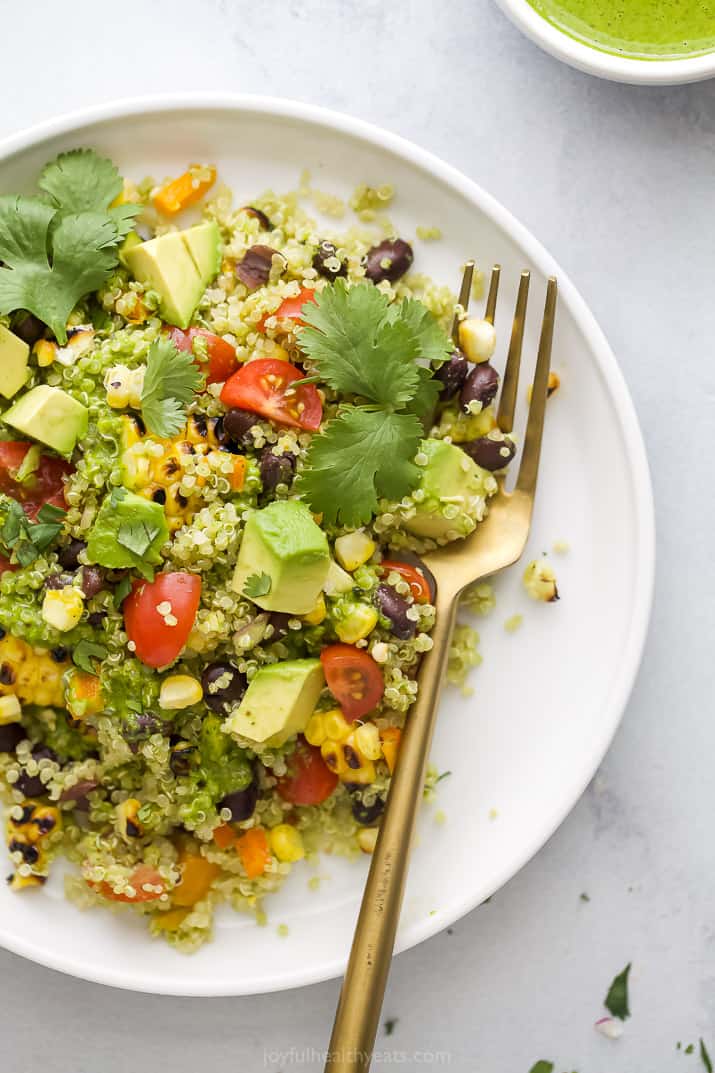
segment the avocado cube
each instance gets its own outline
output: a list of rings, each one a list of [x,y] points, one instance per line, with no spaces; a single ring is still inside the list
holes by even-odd
[[[181,233],[186,246],[196,266],[198,273],[207,284],[213,280],[221,268],[222,253],[220,232],[217,223],[211,221],[187,229]]]
[[[0,393],[6,398],[12,398],[26,383],[28,376],[29,345],[0,323]]]
[[[467,535],[473,531],[484,513],[487,490],[484,482],[490,475],[483,470],[460,448],[443,440],[429,438],[421,442],[420,453],[427,456],[427,464],[420,467],[420,481],[418,487],[425,495],[418,501],[415,515],[403,521],[405,528],[416,535],[443,542]]]
[[[62,389],[47,385],[40,385],[25,393],[3,416],[3,421],[15,429],[66,456],[71,454],[78,440],[86,435],[88,427],[88,409]]]
[[[260,668],[250,683],[238,708],[226,721],[224,729],[239,738],[270,747],[280,746],[289,738],[305,729],[325,684],[325,680],[321,663],[319,659],[298,659],[266,665]]]
[[[219,271],[221,256],[221,241],[218,226],[212,222],[186,230],[171,232],[148,241],[123,248],[122,253],[125,265],[138,281],[159,294],[161,315],[167,322],[181,328],[188,326],[207,286]]]
[[[160,550],[170,536],[163,506],[121,487],[106,496],[98,512],[87,539],[87,554],[89,561],[111,569],[136,568],[144,577],[152,575],[149,566],[161,564]]]
[[[279,611],[295,615],[309,614],[314,608],[326,580],[330,565],[330,556],[326,535],[315,522],[307,506],[296,499],[275,502],[251,514],[245,526],[232,584],[234,591],[247,596],[264,610]],[[256,576],[267,575],[270,580],[268,591],[261,595],[250,595],[244,591],[247,581]]]

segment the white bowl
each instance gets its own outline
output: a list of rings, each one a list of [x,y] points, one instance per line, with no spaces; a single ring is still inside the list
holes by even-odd
[[[495,0],[498,5],[517,27],[548,53],[577,69],[608,80],[631,84],[648,84],[652,85],[683,84],[701,81],[715,76],[715,51],[699,56],[665,60],[644,60],[622,57],[590,47],[562,32],[543,17],[525,0]]]
[[[441,242],[415,242],[416,267],[455,287],[465,258],[502,264],[502,291],[497,312],[498,355],[503,360],[520,269],[529,267],[532,281],[517,432],[523,434],[525,391],[536,350],[547,276],[558,275],[560,290],[553,365],[563,384],[550,404],[529,558],[565,539],[572,544],[570,555],[554,557],[563,599],[554,605],[534,604],[524,595],[518,567],[499,579],[497,612],[477,622],[485,661],[476,676],[474,701],[452,689],[445,694],[431,757],[439,770],[453,773],[438,786],[446,823],[435,823],[434,810],[422,809],[398,940],[400,950],[428,938],[482,902],[513,875],[546,841],[586,788],[616,731],[638,668],[650,613],[654,565],[653,503],[645,451],[631,400],[614,356],[585,303],[551,256],[508,212],[469,179],[414,145],[365,123],[302,104],[256,97],[193,96],[117,102],[47,123],[0,144],[0,191],[31,189],[41,165],[61,150],[88,144],[110,155],[130,177],[175,175],[191,160],[213,161],[244,205],[263,189],[294,190],[302,167],[310,167],[315,187],[345,195],[359,183],[394,182],[399,193],[389,212],[399,233],[412,237],[418,224],[441,226]],[[42,890],[17,895],[0,883],[0,943],[19,954],[83,978],[137,990],[189,995],[247,994],[297,986],[336,976],[344,970],[367,863],[322,858],[317,868],[323,880],[318,891],[308,889],[309,866],[302,861],[280,893],[266,900],[270,926],[258,928],[251,918],[226,911],[218,915],[215,940],[188,959],[149,937],[141,921],[128,913],[80,912],[64,899],[59,868]],[[524,627],[512,636],[502,626],[514,612],[524,613]],[[290,926],[287,938],[276,933],[279,922]]]

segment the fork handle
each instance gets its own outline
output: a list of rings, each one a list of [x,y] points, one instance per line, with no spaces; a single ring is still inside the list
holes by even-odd
[[[441,599],[438,591],[436,624],[432,633],[433,647],[423,660],[418,677],[419,686],[418,697],[408,716],[380,830],[364,891],[350,955],[338,1005],[325,1068],[330,1073],[365,1073],[369,1070],[397,931],[418,807],[420,802],[437,707],[447,663],[451,636],[458,602],[452,594]]]

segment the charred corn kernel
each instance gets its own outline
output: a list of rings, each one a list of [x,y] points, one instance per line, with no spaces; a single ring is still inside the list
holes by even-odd
[[[327,739],[320,746],[322,758],[329,769],[340,777],[342,776],[345,770],[345,764],[339,742]]]
[[[131,407],[137,409],[141,408],[141,402],[146,366],[141,366],[135,369],[130,369],[123,365],[116,365],[107,370],[104,381],[106,392],[106,401],[110,407],[120,409]]]
[[[302,837],[297,828],[290,824],[280,824],[269,831],[268,835],[270,848],[280,862],[295,862],[305,857],[305,852]]]
[[[216,168],[211,165],[192,164],[186,172],[162,186],[155,194],[153,198],[154,204],[158,211],[166,215],[175,215],[184,209],[194,204],[203,197],[212,186],[216,178]]]
[[[338,745],[341,750],[344,763],[340,776],[344,781],[365,784],[371,783],[375,780],[376,774],[373,762],[362,753],[357,740],[356,733],[352,732],[347,739]]]
[[[378,614],[375,608],[369,605],[356,603],[349,606],[344,616],[335,622],[335,631],[340,640],[348,644],[353,644],[369,635],[378,623]]]
[[[44,875],[33,873],[26,875],[21,875],[16,871],[10,878],[8,882],[9,890],[16,891],[34,887],[42,887],[48,878]]]
[[[544,559],[530,561],[523,575],[523,585],[530,597],[535,600],[546,602],[556,602],[559,598],[555,573],[550,564]]]
[[[20,721],[22,713],[22,708],[17,696],[13,694],[10,694],[0,697],[0,726]]]
[[[380,735],[382,743],[382,753],[391,775],[394,772],[401,738],[401,730],[396,727],[387,727],[380,730]]]
[[[62,816],[60,810],[56,806],[33,803],[32,813],[23,829],[24,834],[29,843],[36,844],[48,837],[53,831],[60,830],[62,826]]]
[[[547,397],[551,397],[560,387],[560,379],[557,373],[552,370],[549,373],[547,385]],[[529,402],[531,402],[532,394],[532,385],[529,385],[527,392],[527,398]]]
[[[368,561],[373,554],[376,546],[374,541],[360,528],[355,532],[346,534],[337,538],[334,544],[335,555],[340,565],[350,573]]]
[[[48,367],[52,365],[55,359],[55,355],[58,348],[56,343],[44,339],[40,339],[34,344],[33,351],[37,359],[38,367]]]
[[[74,628],[80,621],[84,608],[84,599],[82,593],[71,585],[62,589],[46,591],[43,601],[41,613],[46,623],[62,632],[66,632]]]
[[[355,732],[355,739],[356,747],[363,756],[369,760],[374,761],[379,759],[382,755],[382,750],[378,728],[372,723],[366,723],[356,728]]]
[[[171,675],[162,681],[159,697],[159,706],[165,710],[179,710],[198,703],[203,697],[203,691],[200,682],[192,676],[186,675]]]
[[[138,812],[141,807],[141,802],[135,798],[128,798],[115,807],[115,825],[118,835],[127,840],[141,837],[144,833],[144,828],[138,817]]]
[[[309,625],[318,625],[324,621],[327,615],[327,609],[324,597],[321,592],[315,606],[309,614],[302,616],[302,621]]]
[[[80,325],[67,328],[67,343],[62,347],[56,342],[44,340],[39,340],[33,349],[38,359],[38,364],[45,367],[57,362],[65,366],[71,366],[94,345],[94,328],[90,325]]]
[[[71,667],[67,672],[64,678],[64,696],[63,701],[74,721],[81,721],[91,715],[96,714],[104,708],[104,701],[100,679],[96,676]]]
[[[324,717],[322,713],[314,713],[311,717],[304,732],[304,736],[309,744],[316,746],[320,746],[325,740],[327,736],[325,728]]]
[[[379,831],[377,827],[372,828],[360,828],[357,833],[357,839],[360,849],[367,854],[372,854],[375,848]]]
[[[346,738],[351,731],[351,726],[345,719],[342,712],[338,707],[322,713],[322,717],[325,737],[338,742]]]
[[[63,674],[69,664],[64,658],[58,661],[46,650],[32,647],[22,640],[6,635],[0,642],[0,696],[14,694],[21,704],[35,704],[41,706],[64,706]]]
[[[170,909],[164,912],[156,913],[152,918],[152,925],[155,930],[170,932],[178,929],[190,912],[190,908],[183,908],[178,908]]]
[[[484,319],[473,317],[468,317],[459,322],[459,344],[466,358],[471,361],[477,363],[488,361],[494,353],[496,346],[496,332],[494,326]]]

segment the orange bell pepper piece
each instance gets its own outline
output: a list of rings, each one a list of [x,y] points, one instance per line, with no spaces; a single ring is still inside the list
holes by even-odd
[[[270,852],[266,832],[261,828],[251,828],[238,839],[236,845],[241,862],[248,878],[256,878],[264,873],[270,860]]]
[[[230,478],[230,482],[232,490],[238,492],[242,491],[244,486],[247,464],[245,457],[241,456],[236,456],[234,463],[233,471]]]
[[[186,172],[164,185],[154,196],[154,204],[158,211],[165,215],[175,215],[201,199],[212,186],[216,178],[216,167],[195,164],[190,166]]]
[[[182,878],[180,883],[173,892],[172,901],[175,906],[186,907],[191,907],[205,896],[214,880],[220,873],[220,867],[201,856],[190,854],[182,854],[179,861],[182,873]]]
[[[177,930],[190,911],[188,908],[177,908],[158,913],[153,917],[156,927],[162,931],[173,931]]]
[[[219,849],[228,849],[236,844],[237,838],[235,830],[228,824],[224,824],[214,829],[213,834],[213,841]]]

